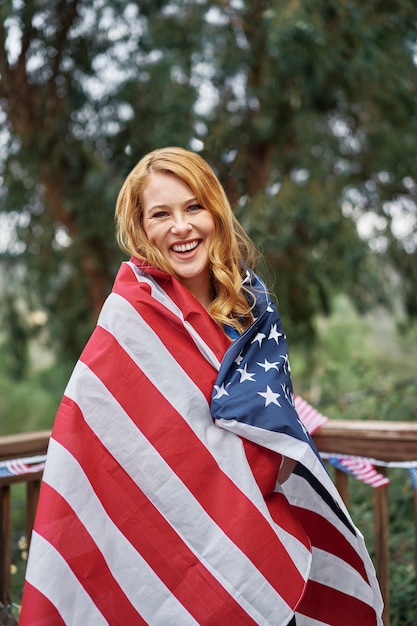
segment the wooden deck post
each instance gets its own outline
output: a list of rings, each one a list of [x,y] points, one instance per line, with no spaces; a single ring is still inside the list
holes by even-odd
[[[384,626],[389,626],[390,622],[390,600],[389,577],[389,526],[388,503],[388,486],[384,485],[374,489],[374,533],[377,577],[380,585],[382,595],[384,599],[384,607],[383,618]],[[381,474],[385,474],[385,468],[377,468]]]
[[[346,507],[349,508],[349,496],[348,479],[349,477],[347,473],[340,470],[336,468],[335,475],[335,484],[338,491]]]
[[[0,487],[0,601],[5,605],[11,604],[11,574],[10,570],[12,558],[11,557],[11,527],[10,504],[10,485],[4,485]]]
[[[28,547],[30,543],[32,531],[34,523],[37,505],[39,497],[41,483],[42,473],[38,473],[33,476],[34,480],[28,481],[26,485],[26,532]]]

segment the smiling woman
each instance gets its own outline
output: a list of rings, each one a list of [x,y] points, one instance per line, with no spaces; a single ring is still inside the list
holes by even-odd
[[[381,626],[382,604],[375,573],[362,538],[341,500],[296,409],[292,387],[286,337],[278,313],[264,284],[254,272],[255,248],[234,217],[220,182],[208,164],[197,154],[178,148],[165,148],[146,155],[127,177],[118,197],[116,212],[118,240],[131,257],[120,269],[95,329],[71,376],[53,428],[32,539],[19,625],[78,624],[150,624],[276,626],[327,624]]]
[[[211,317],[222,327],[234,328],[239,334],[253,322],[251,310],[253,302],[241,285],[246,269],[254,270],[258,254],[253,244],[234,216],[222,186],[209,165],[198,154],[176,147],[153,151],[145,156],[129,174],[119,194],[116,210],[117,232],[119,243],[123,249],[135,258],[158,267],[177,277],[193,294],[208,311]],[[178,246],[189,247],[189,254],[182,250]]]

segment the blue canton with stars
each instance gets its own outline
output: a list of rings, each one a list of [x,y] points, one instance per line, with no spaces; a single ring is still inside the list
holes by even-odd
[[[294,405],[287,341],[277,309],[271,300],[266,287],[256,275],[248,271],[243,282],[253,295],[256,301],[254,312],[255,321],[228,349],[223,360],[214,386],[211,403],[211,411],[214,419],[233,420],[267,430],[285,433],[310,444],[315,449],[307,430],[300,420]]]

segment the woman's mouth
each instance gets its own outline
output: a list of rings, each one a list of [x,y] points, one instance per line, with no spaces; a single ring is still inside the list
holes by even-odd
[[[175,244],[171,247],[174,252],[179,253],[184,253],[189,252],[193,250],[199,245],[199,241],[198,240],[194,240],[194,241],[181,244]]]

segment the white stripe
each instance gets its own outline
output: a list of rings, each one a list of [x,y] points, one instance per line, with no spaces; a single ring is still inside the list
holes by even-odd
[[[76,459],[58,442],[51,439],[49,449],[47,466],[43,480],[60,494],[73,509],[103,555],[113,576],[130,600],[133,605],[146,621],[162,626],[170,622],[187,625],[196,625],[195,620],[158,577],[112,521],[109,517]]]
[[[153,447],[137,428],[104,386],[84,364],[80,363],[75,368],[76,376],[71,378],[66,394],[79,405],[86,421],[102,442],[169,522],[196,556],[258,624],[274,623],[274,616],[288,616],[288,607],[269,583],[252,563],[217,525]],[[115,428],[118,434],[114,437]]]
[[[82,624],[88,624],[96,626],[106,626],[108,623],[79,582],[66,562],[55,548],[41,536],[34,531],[31,538],[30,553],[26,575],[26,580],[41,592],[56,608],[61,617],[67,626],[78,626]]]
[[[322,498],[318,497],[313,499],[306,497],[306,485],[308,488],[308,482],[302,477],[293,473],[283,486],[285,492],[291,503],[320,515],[331,524],[336,527],[338,531],[342,534],[356,551],[358,547],[357,537],[351,532]],[[355,529],[358,537],[362,537],[361,533],[353,524],[348,513],[347,518]],[[343,511],[341,500],[339,498],[337,501],[342,511]]]
[[[346,594],[350,595],[363,602],[372,606],[374,599],[374,595],[371,587],[365,582],[360,574],[346,562],[335,556],[327,552],[317,548],[313,548],[313,564],[311,572],[310,579]]]
[[[213,366],[218,371],[220,367],[220,363],[214,353],[208,345],[195,330],[191,324],[184,319],[181,309],[170,299],[166,293],[154,279],[148,274],[146,274],[132,262],[125,262],[131,268],[139,282],[146,283],[151,286],[151,292],[153,297],[167,308],[179,318],[202,354]]]
[[[362,560],[371,586],[373,590],[373,604],[377,613],[382,610],[382,600],[373,565],[366,548],[363,536],[358,528],[355,525],[356,537],[351,533],[321,498],[315,498],[313,507],[312,499],[307,497],[301,497],[305,492],[306,482],[303,478],[293,473],[284,485],[285,491],[287,495],[288,484],[291,488],[290,501],[307,510],[310,510],[320,515],[335,527],[344,537],[350,544]],[[341,508],[344,507],[340,497],[338,501]],[[315,559],[313,559],[312,569],[316,567]],[[367,584],[363,582],[358,586],[360,587]],[[343,580],[344,573],[340,572]],[[347,563],[345,567],[349,567]],[[351,521],[350,517],[347,518]]]
[[[379,593],[379,588],[367,584],[358,573],[344,561],[324,551],[314,548],[313,551],[313,565],[310,578],[316,582],[350,595],[368,605],[374,609],[377,619],[377,624],[382,626],[383,622],[380,616],[382,614],[383,606],[382,598]],[[323,623],[320,621],[312,620],[309,618],[299,619],[297,612],[297,626],[319,624]],[[372,576],[369,580],[373,581]]]

